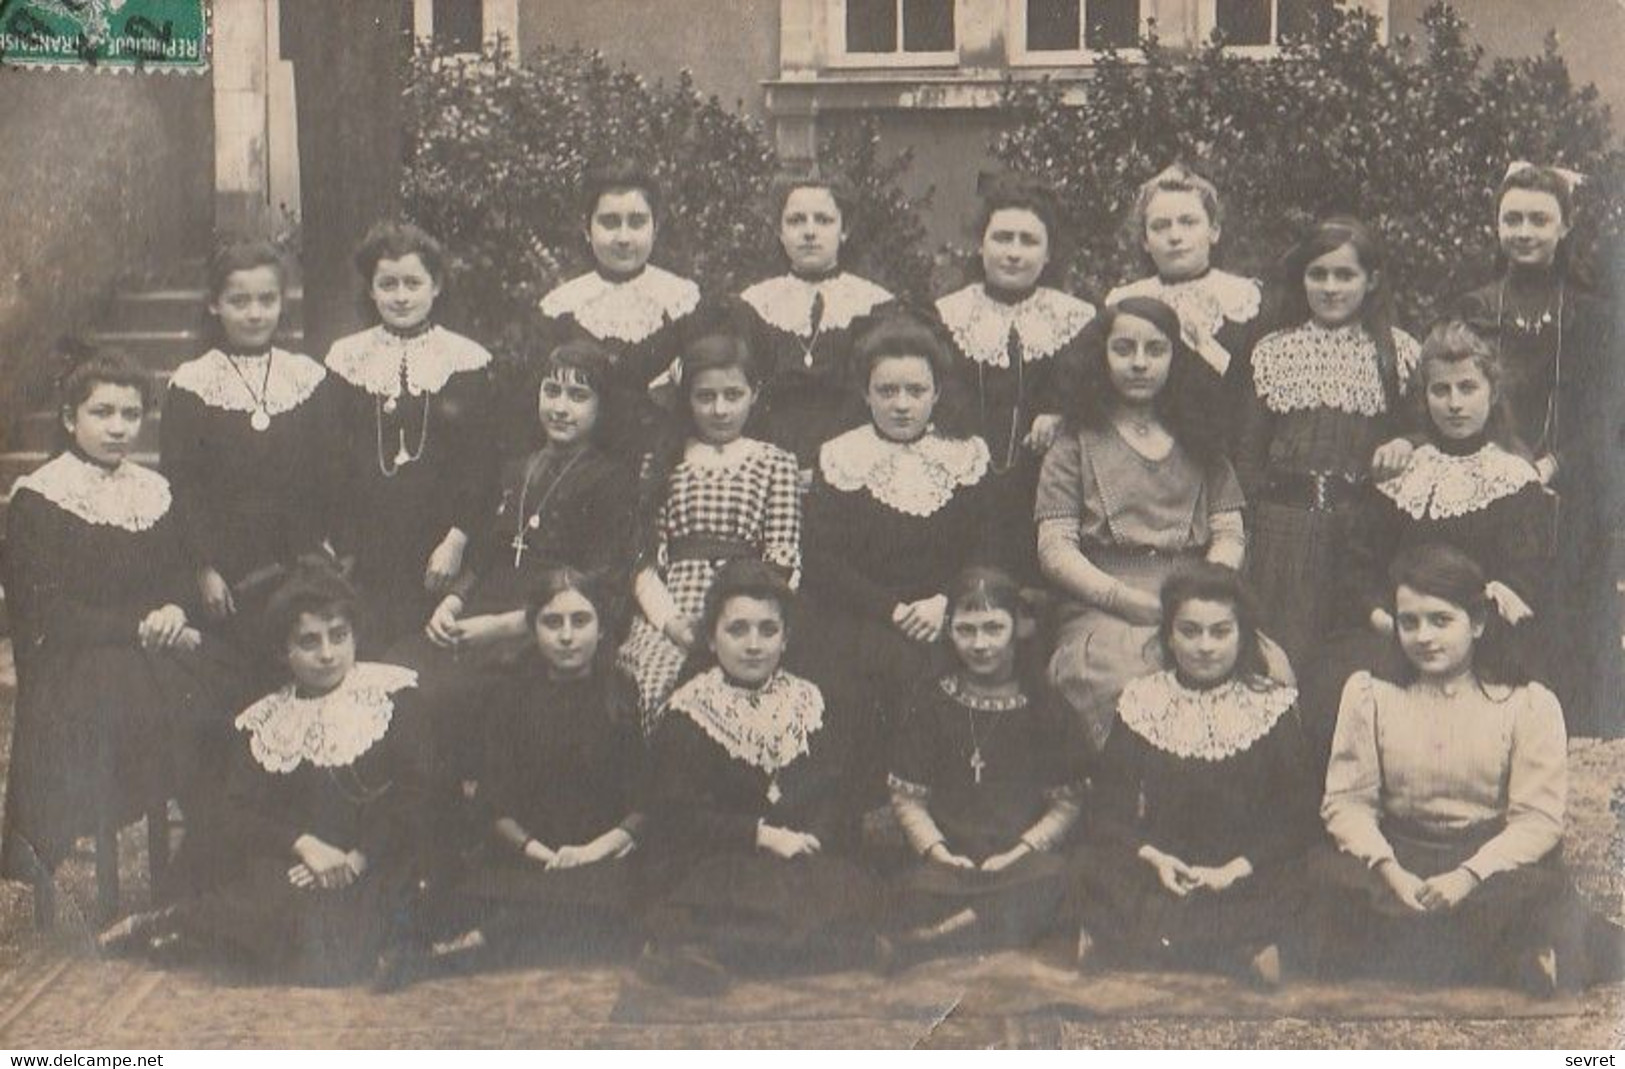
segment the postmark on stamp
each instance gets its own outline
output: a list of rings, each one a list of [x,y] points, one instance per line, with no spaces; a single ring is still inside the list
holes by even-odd
[[[211,0],[0,0],[0,66],[26,68],[136,70],[200,73],[208,68]]]

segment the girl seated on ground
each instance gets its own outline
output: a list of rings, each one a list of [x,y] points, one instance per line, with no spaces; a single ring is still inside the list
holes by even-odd
[[[1484,571],[1461,551],[1443,544],[1406,549],[1390,568],[1395,635],[1410,669],[1400,682],[1386,682],[1363,672],[1350,677],[1344,690],[1320,812],[1336,848],[1321,847],[1313,857],[1315,958],[1327,971],[1392,971],[1436,981],[1478,979],[1518,984],[1541,996],[1620,973],[1622,932],[1587,909],[1570,882],[1561,859],[1567,782],[1566,739],[1562,710],[1550,690],[1530,680],[1506,645],[1499,616],[1489,602]]]
[[[919,863],[903,874],[896,889],[894,950],[896,962],[960,949],[1029,945],[1051,922],[1062,895],[1065,865],[1056,853],[1078,817],[1078,777],[1065,760],[1067,749],[1058,741],[1060,722],[1044,704],[1040,664],[1034,673],[1017,636],[1025,623],[1019,587],[1006,573],[975,566],[961,573],[949,590],[947,632],[958,663],[948,672],[919,686],[901,720],[894,744],[890,780],[893,808]]]
[[[1281,979],[1281,943],[1301,899],[1291,863],[1313,838],[1315,785],[1303,750],[1293,687],[1272,677],[1263,654],[1254,601],[1234,570],[1196,562],[1175,572],[1162,587],[1158,642],[1171,668],[1129,682],[1118,701],[1118,721],[1097,764],[1095,840],[1078,852],[1076,867],[1079,967],[1092,963],[1095,950],[1147,964],[1242,970],[1256,983],[1271,987]]]
[[[793,596],[780,573],[762,561],[740,560],[727,563],[714,580],[700,631],[706,644],[695,674],[675,691],[653,741],[647,874],[655,903],[645,918],[651,939],[638,965],[641,976],[695,996],[726,989],[733,969],[777,970],[814,964],[837,965],[871,955],[878,891],[867,873],[841,855],[856,839],[856,823],[845,795],[839,739],[826,726],[826,709],[819,688],[781,669]]]

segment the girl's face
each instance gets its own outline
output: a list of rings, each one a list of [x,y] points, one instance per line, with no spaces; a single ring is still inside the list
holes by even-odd
[[[144,418],[144,409],[138,388],[107,383],[98,383],[78,406],[63,413],[63,424],[78,449],[92,460],[101,464],[112,466],[123,460],[133,448]]]
[[[1016,624],[1011,612],[1001,609],[959,609],[954,612],[949,631],[956,653],[970,675],[979,682],[991,684],[1007,682],[1013,678],[1016,652]]]
[[[596,261],[603,269],[616,274],[630,274],[638,271],[646,264],[652,252],[656,229],[652,210],[645,194],[637,189],[608,191],[600,196],[588,224],[587,235]]]
[[[1464,607],[1445,599],[1424,594],[1401,584],[1396,591],[1395,621],[1398,638],[1403,652],[1422,677],[1439,680],[1454,678],[1471,669],[1474,643],[1483,634],[1483,623],[1474,621]]]
[[[1036,285],[1049,260],[1049,239],[1047,227],[1033,210],[1019,208],[1006,208],[995,211],[990,217],[982,239],[982,262],[987,283],[999,289],[1019,291],[1029,289]]]
[[[577,590],[565,590],[552,597],[537,613],[533,629],[534,639],[554,678],[581,678],[589,673],[600,642],[600,626],[598,614],[592,602]]]
[[[1513,264],[1531,267],[1545,267],[1553,263],[1559,246],[1570,230],[1556,196],[1543,191],[1513,188],[1507,191],[1501,199],[1498,220],[1498,236],[1502,251]]]
[[[777,601],[744,596],[736,596],[729,599],[723,607],[709,644],[725,674],[736,683],[753,688],[765,683],[778,667],[786,645],[786,632],[782,609]]]
[[[539,388],[538,401],[539,414],[548,442],[557,445],[569,445],[586,441],[596,425],[600,407],[600,399],[597,391],[579,381],[549,376],[543,378]]]
[[[1107,341],[1107,362],[1110,381],[1120,401],[1133,407],[1143,407],[1152,403],[1169,379],[1173,354],[1173,342],[1151,321],[1121,313],[1114,319]]]
[[[298,689],[309,696],[328,693],[340,684],[353,668],[356,660],[355,639],[351,619],[342,615],[327,616],[304,612],[289,633],[286,650],[287,663]]]
[[[1194,277],[1209,269],[1212,250],[1220,237],[1220,228],[1214,222],[1197,192],[1161,190],[1152,196],[1145,209],[1144,247],[1153,260],[1159,277],[1171,281]]]
[[[688,394],[695,429],[701,441],[713,445],[725,445],[740,438],[756,397],[756,392],[742,368],[727,367],[703,370],[694,375]]]
[[[227,344],[236,350],[259,350],[268,347],[279,323],[283,298],[281,274],[275,266],[263,265],[257,267],[230,272],[219,293],[208,304],[210,312],[218,318]]]
[[[401,331],[414,329],[427,320],[441,291],[441,285],[424,264],[419,254],[411,253],[398,259],[380,259],[374,269],[370,293],[381,320],[388,327]]]
[[[870,373],[866,396],[874,425],[881,435],[889,440],[905,442],[919,438],[928,428],[939,393],[930,361],[924,356],[887,356],[876,360]]]
[[[1375,284],[1375,276],[1364,268],[1352,243],[1345,244],[1310,261],[1304,269],[1303,283],[1310,312],[1315,321],[1323,326],[1332,327],[1340,326],[1358,318],[1365,300]]]
[[[781,214],[779,238],[793,269],[801,274],[817,274],[832,271],[837,265],[841,246],[846,236],[842,214],[830,190],[818,187],[802,187],[790,191]]]
[[[1483,432],[1496,399],[1496,392],[1481,368],[1472,360],[1430,361],[1424,370],[1426,399],[1430,420],[1445,439],[1460,440],[1471,438]]]
[[[1169,627],[1169,645],[1178,673],[1189,682],[1202,686],[1223,682],[1234,673],[1241,649],[1241,630],[1234,606],[1226,602],[1192,599],[1179,606]]]

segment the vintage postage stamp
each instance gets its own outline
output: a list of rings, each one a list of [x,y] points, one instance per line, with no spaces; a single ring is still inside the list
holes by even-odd
[[[0,0],[0,66],[27,68],[137,70],[198,73],[208,69],[211,0]]]

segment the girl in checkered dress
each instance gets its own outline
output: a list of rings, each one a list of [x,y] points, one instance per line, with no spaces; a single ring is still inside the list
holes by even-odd
[[[760,371],[749,347],[731,325],[717,318],[703,327],[684,350],[679,401],[669,442],[654,455],[645,483],[642,527],[645,549],[633,588],[640,611],[617,663],[637,684],[645,732],[656,727],[656,715],[675,685],[679,671],[695,642],[695,627],[715,573],[730,558],[756,558],[781,568],[793,584],[799,579],[801,518],[796,458],[787,451],[743,434],[761,385]]]

